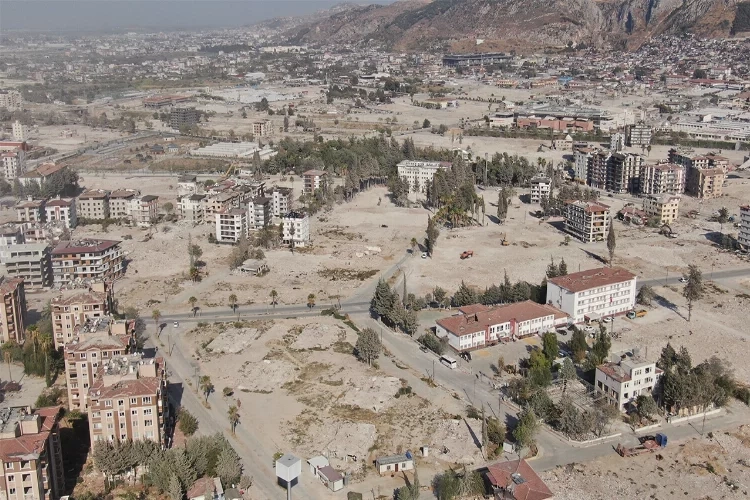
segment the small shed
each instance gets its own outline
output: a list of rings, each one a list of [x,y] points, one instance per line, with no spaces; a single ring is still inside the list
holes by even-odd
[[[266,273],[270,271],[270,269],[267,264],[266,261],[262,260],[249,259],[244,262],[240,268],[241,273],[245,274],[249,274],[255,276],[261,276]]]
[[[310,471],[313,475],[317,475],[318,469],[322,467],[329,466],[330,464],[327,458],[321,455],[310,458],[307,461]]]
[[[317,474],[321,481],[332,491],[336,491],[341,490],[344,486],[344,480],[343,476],[329,465],[321,467],[317,470]]]
[[[407,470],[412,470],[414,467],[414,461],[411,452],[407,451],[405,454],[386,456],[377,458],[375,462],[376,468],[380,475]]]

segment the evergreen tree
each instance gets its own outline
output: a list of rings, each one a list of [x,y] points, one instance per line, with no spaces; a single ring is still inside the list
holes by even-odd
[[[177,476],[172,476],[169,480],[169,486],[168,493],[171,500],[183,500],[183,489]]]
[[[612,267],[615,254],[616,244],[616,239],[613,221],[610,217],[609,226],[609,230],[607,236],[607,247],[609,254],[609,261],[610,267]]]
[[[559,274],[558,268],[554,262],[554,258],[551,258],[551,263],[547,266],[546,275],[547,278],[553,278],[558,276]]]
[[[372,328],[365,328],[359,333],[355,348],[356,356],[362,361],[367,362],[369,366],[378,358],[382,349],[381,343],[378,335]]]
[[[454,295],[451,302],[453,307],[459,307],[474,304],[478,302],[477,294],[462,281],[458,289]]]
[[[393,293],[386,281],[380,279],[376,287],[375,293],[371,302],[371,310],[376,313],[379,317],[383,317],[389,314],[392,303],[392,299]]]
[[[434,218],[428,216],[428,223],[426,232],[425,247],[429,256],[431,257],[434,251],[434,248],[440,233],[440,231]]]
[[[564,259],[565,258],[562,258],[558,266],[558,276],[566,276],[568,273],[567,265]]]
[[[702,273],[696,265],[690,264],[687,279],[688,280],[683,290],[683,297],[687,299],[688,307],[688,321],[691,320],[693,304],[696,301],[700,300],[704,294],[704,289]]]
[[[242,473],[242,467],[240,458],[231,446],[227,446],[222,449],[217,460],[215,473],[221,478],[223,484],[233,484],[238,482]]]

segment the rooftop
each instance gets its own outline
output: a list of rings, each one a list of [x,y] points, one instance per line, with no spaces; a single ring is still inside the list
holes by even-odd
[[[23,278],[15,278],[9,279],[5,277],[0,277],[0,292],[4,295],[15,292],[18,287],[23,284],[24,281]]]
[[[553,498],[553,494],[542,480],[524,459],[517,460],[499,463],[488,466],[486,476],[492,486],[496,488],[502,488],[512,495],[512,498],[519,500],[544,500]]]
[[[549,279],[547,283],[552,283],[564,289],[574,293],[586,290],[628,281],[635,279],[636,275],[620,267],[603,267],[570,274]]]
[[[437,324],[457,336],[488,330],[489,326],[508,323],[512,321],[521,322],[553,315],[557,319],[566,318],[567,314],[551,306],[542,304],[528,300],[522,302],[492,307],[479,304],[463,307],[459,309],[463,314],[437,320]]]
[[[103,252],[120,244],[120,241],[108,240],[104,240],[82,239],[84,240],[72,241],[62,241],[52,252],[53,255],[61,255],[75,253],[80,253]]]

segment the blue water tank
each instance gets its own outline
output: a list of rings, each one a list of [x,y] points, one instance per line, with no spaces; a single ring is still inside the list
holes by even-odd
[[[657,433],[655,437],[657,444],[663,448],[667,446],[667,442],[668,440],[666,435],[661,433]]]

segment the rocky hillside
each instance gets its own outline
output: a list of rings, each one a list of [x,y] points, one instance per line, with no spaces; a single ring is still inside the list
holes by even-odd
[[[690,32],[703,36],[722,36],[730,34],[737,12],[737,0],[403,0],[389,5],[345,6],[323,19],[318,19],[293,27],[286,35],[295,43],[333,42],[340,43],[384,42],[396,49],[416,49],[448,46],[452,50],[476,50],[476,39],[483,39],[482,50],[526,50],[552,46],[563,46],[569,42],[593,44],[610,44],[620,47],[634,48],[650,37],[664,33]]]

